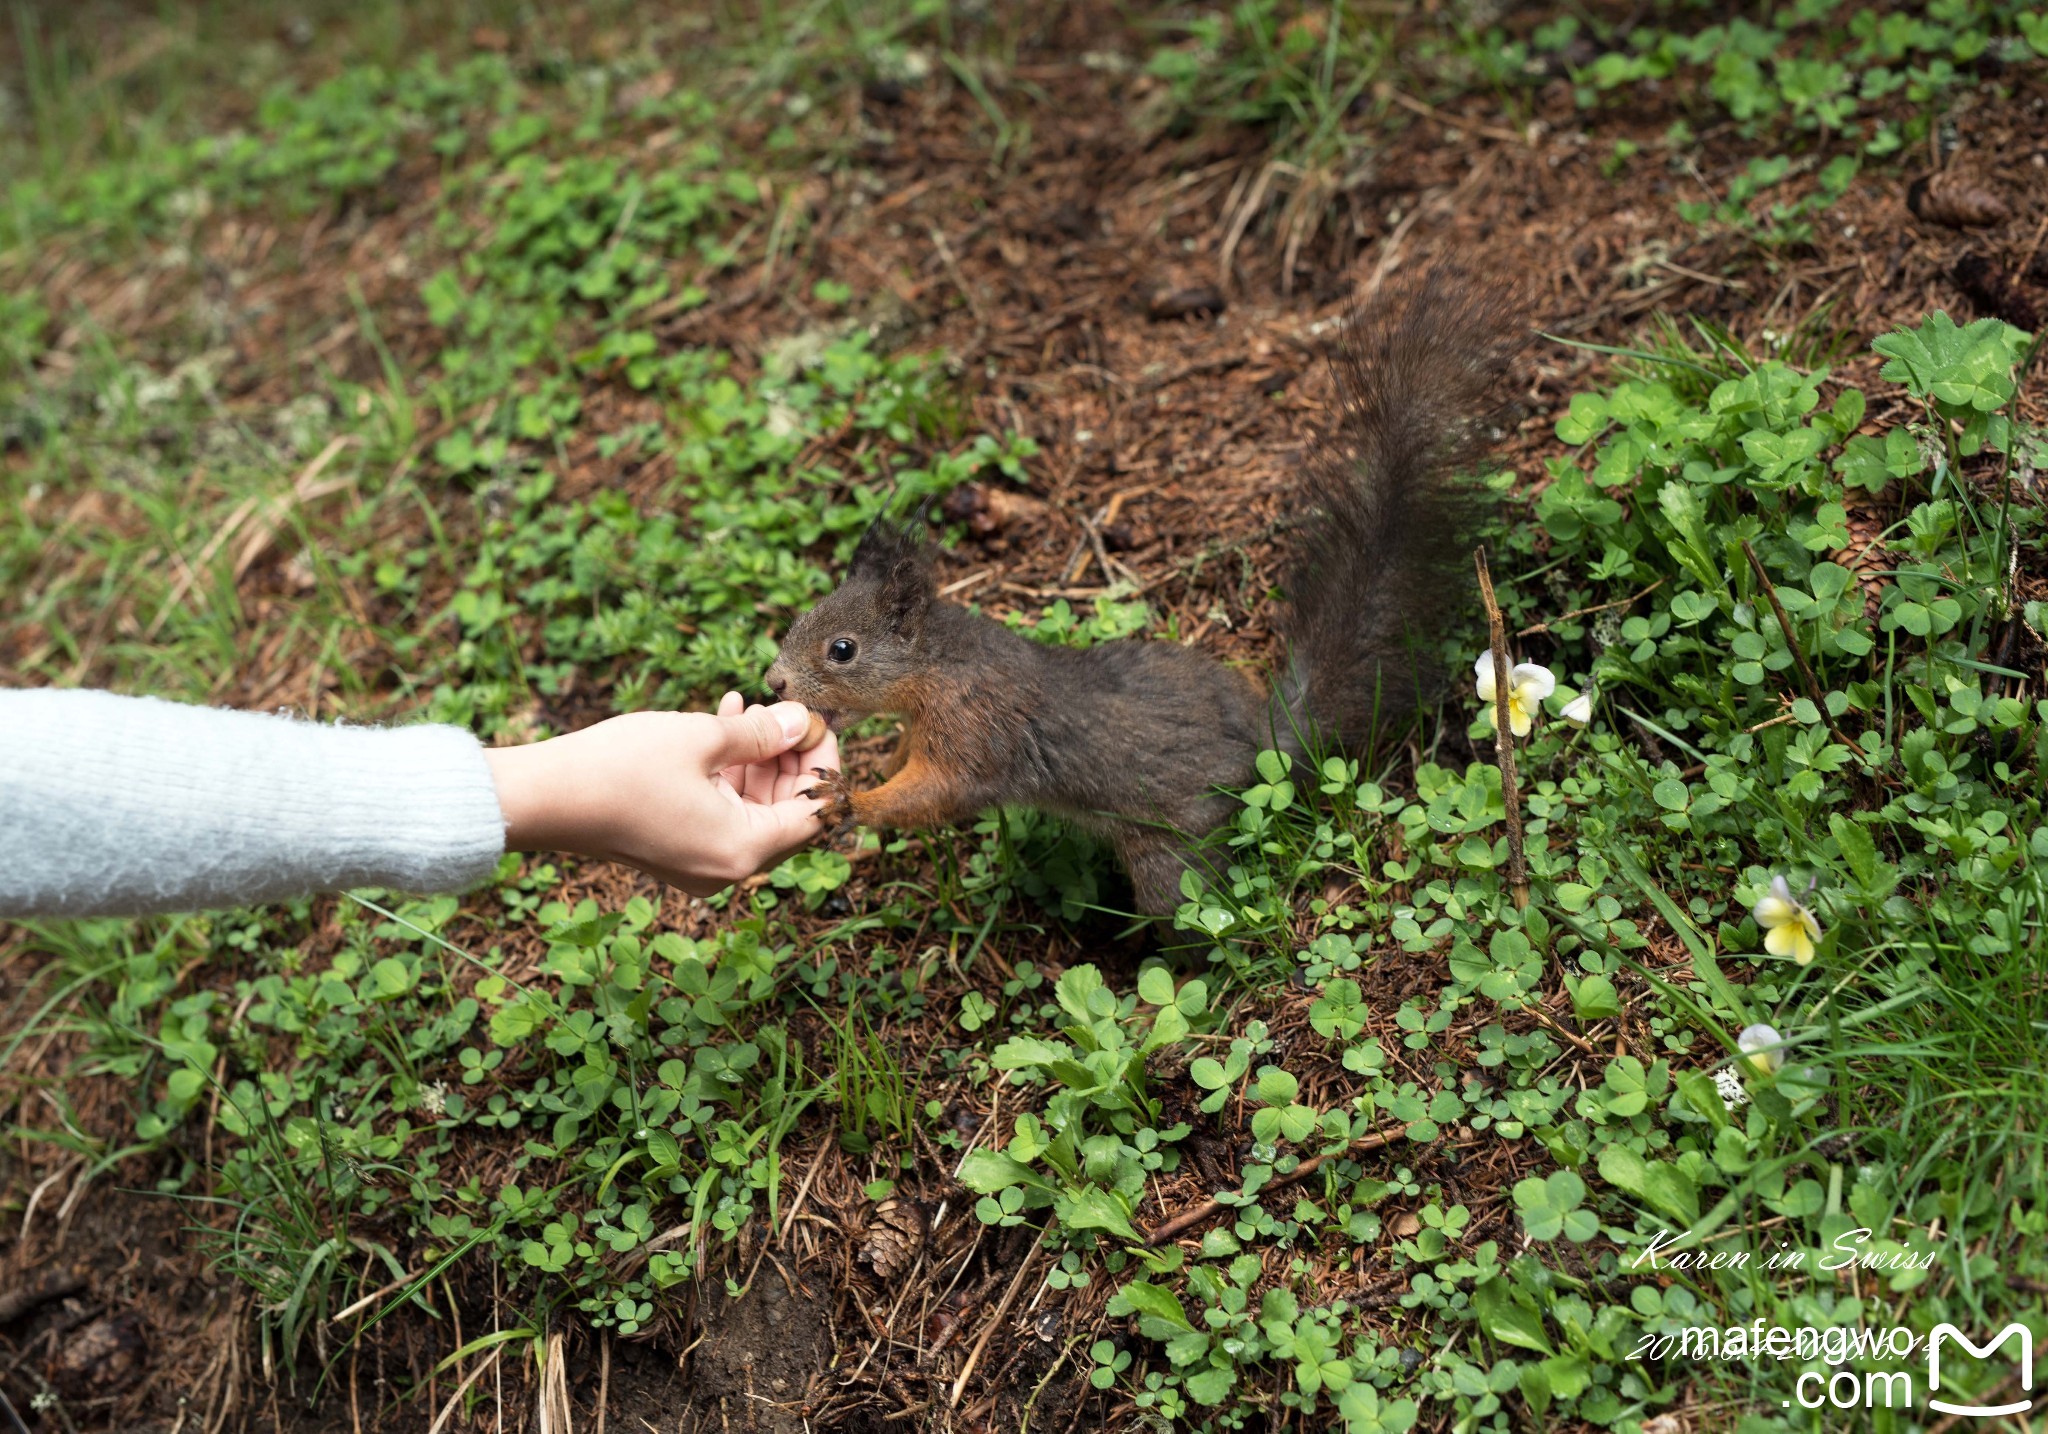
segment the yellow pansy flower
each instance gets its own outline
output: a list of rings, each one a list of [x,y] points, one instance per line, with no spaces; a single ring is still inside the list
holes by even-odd
[[[1550,670],[1536,663],[1517,663],[1510,669],[1508,700],[1510,728],[1516,737],[1528,736],[1543,701],[1555,690],[1556,681]],[[1477,693],[1483,705],[1483,719],[1490,728],[1496,724],[1497,694],[1493,654],[1489,651],[1480,655],[1475,663]]]
[[[1792,893],[1785,878],[1779,875],[1773,878],[1769,892],[1755,904],[1751,915],[1765,932],[1764,948],[1772,955],[1790,957],[1801,967],[1811,962],[1822,933],[1816,918]]]

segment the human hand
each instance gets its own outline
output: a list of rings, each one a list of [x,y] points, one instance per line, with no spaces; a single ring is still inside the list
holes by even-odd
[[[798,850],[820,834],[819,799],[803,796],[817,781],[812,768],[838,769],[837,737],[829,732],[819,746],[799,755],[794,750],[808,726],[808,710],[794,702],[746,708],[738,693],[727,693],[715,714],[663,712],[625,714],[576,733],[533,744],[486,751],[507,825],[508,850],[565,852],[627,863],[695,896],[709,896]]]
[[[819,745],[801,753],[792,747],[762,761],[732,764],[720,770],[717,778],[743,800],[772,804],[793,799],[817,783],[816,769],[838,770],[839,764],[836,735],[799,703],[791,702],[764,709],[757,706],[754,711],[768,711],[780,714],[784,708],[796,708],[807,731],[810,722],[816,721],[824,733]],[[720,719],[737,718],[748,710],[739,692],[727,692],[718,703],[717,715]],[[800,745],[804,733],[799,731],[797,740]]]

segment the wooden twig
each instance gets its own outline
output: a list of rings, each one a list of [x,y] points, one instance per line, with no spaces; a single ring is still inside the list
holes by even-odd
[[[43,1271],[34,1279],[0,1295],[0,1325],[10,1324],[41,1305],[64,1297],[86,1287],[87,1281],[82,1269],[65,1268]]]
[[[1305,1179],[1329,1159],[1349,1156],[1382,1147],[1403,1136],[1407,1127],[1377,1129],[1343,1148],[1305,1159],[1293,1170],[1268,1182],[1262,1189],[1267,1191],[1285,1188]],[[1212,1197],[1163,1223],[1145,1237],[1147,1247],[1155,1247],[1173,1240],[1228,1208],[1220,1201]]]
[[[1171,386],[1191,377],[1226,372],[1244,365],[1249,361],[1249,354],[1238,353],[1189,362],[1166,372],[1140,380],[1135,390],[1138,394],[1149,394]]]
[[[827,1153],[830,1143],[821,1143],[820,1149],[790,1206],[773,1245],[779,1248],[785,1245]]]
[[[1007,1316],[1019,1293],[1024,1279],[1045,1239],[1050,1224],[1041,1228],[1037,1237],[1020,1262],[1016,1273],[967,1358],[950,1392],[949,1407],[958,1407],[968,1381],[992,1337]]]
[[[501,1345],[492,1349],[488,1355],[479,1361],[467,1376],[460,1383],[443,1406],[430,1428],[429,1434],[440,1434],[454,1415],[463,1397],[482,1375],[491,1370],[497,1363],[504,1349]]]
[[[1101,512],[1093,519],[1083,517],[1080,521],[1106,583],[1112,588],[1122,582],[1137,588],[1141,580],[1128,567],[1110,558],[1100,527],[1105,520]]]
[[[1532,1003],[1524,1007],[1539,1023],[1561,1038],[1588,1054],[1594,1053],[1595,1049],[1590,1041],[1569,1031],[1555,1019],[1539,1004]]]
[[[1835,740],[1859,756],[1864,755],[1862,749],[1842,734],[1826,704],[1825,695],[1802,650],[1794,628],[1760,560],[1747,539],[1742,539],[1741,547],[1775,614],[1789,650],[1807,690],[1808,695]]]
[[[1530,901],[1530,885],[1526,865],[1511,715],[1510,663],[1503,617],[1492,584],[1484,546],[1475,549],[1475,563],[1482,600],[1487,616],[1496,690],[1495,702],[1496,754],[1501,777],[1509,846],[1508,876],[1513,900],[1518,911],[1526,910]]]
[[[366,1310],[393,1292],[420,1280],[421,1276],[417,1274],[407,1274],[358,1299],[330,1317],[330,1323],[341,1323]]]
[[[1516,633],[1516,637],[1525,637],[1548,632],[1561,623],[1597,613],[1631,605],[1663,586],[1666,579],[1660,578],[1631,596],[1601,604],[1572,610],[1557,617],[1520,630]]]
[[[1389,85],[1384,84],[1378,87],[1382,97],[1397,105],[1449,129],[1474,133],[1512,144],[1528,147],[1533,143],[1530,135],[1479,121],[1448,114]]]
[[[28,1428],[4,1393],[0,1391],[0,1415],[4,1415],[12,1429],[18,1434],[27,1434]]]

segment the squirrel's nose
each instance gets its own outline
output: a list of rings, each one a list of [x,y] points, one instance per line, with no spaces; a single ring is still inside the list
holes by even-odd
[[[788,676],[775,668],[771,668],[765,678],[766,684],[777,697],[781,697],[788,687]]]

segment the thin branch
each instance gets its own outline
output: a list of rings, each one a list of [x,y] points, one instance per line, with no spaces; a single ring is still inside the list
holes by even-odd
[[[1568,1030],[1561,1024],[1539,1003],[1532,1002],[1521,1009],[1528,1012],[1542,1025],[1564,1040],[1588,1054],[1594,1053],[1595,1048],[1587,1039]]]
[[[949,1407],[957,1408],[975,1368],[994,1334],[1006,1318],[1020,1291],[1023,1281],[1042,1245],[1050,1224],[1040,1230],[1030,1249],[1025,1253],[1009,1286],[970,1352],[950,1392]]]
[[[1800,646],[1796,632],[1769,577],[1749,541],[1743,538],[1741,547],[1775,614],[1789,650],[1806,687],[1809,696],[1835,740],[1859,756],[1864,755],[1861,748],[1847,738],[1841,731],[1827,707],[1824,693]]]
[[[1344,1157],[1382,1147],[1403,1136],[1407,1129],[1403,1127],[1385,1128],[1372,1132],[1341,1149],[1305,1159],[1293,1170],[1270,1181],[1262,1189],[1268,1191],[1285,1188],[1305,1179],[1329,1159]],[[1210,1198],[1165,1222],[1145,1237],[1147,1247],[1156,1247],[1173,1240],[1228,1208],[1219,1200]]]
[[[1482,600],[1487,614],[1496,690],[1495,704],[1496,752],[1501,777],[1509,846],[1508,874],[1512,898],[1518,911],[1526,910],[1530,901],[1530,885],[1527,871],[1510,709],[1511,687],[1507,639],[1502,615],[1492,583],[1484,546],[1475,549],[1475,563]]]
[[[1661,578],[1628,597],[1596,605],[1573,610],[1559,616],[1523,629],[1515,633],[1518,638],[1549,632],[1558,625],[1574,619],[1617,608],[1630,606],[1664,585],[1666,579]]]

